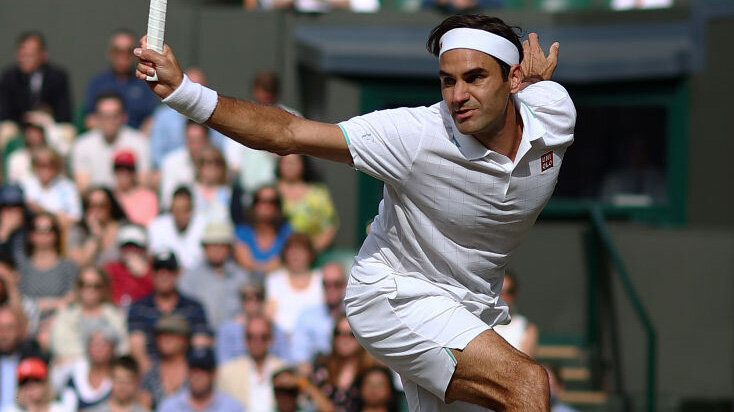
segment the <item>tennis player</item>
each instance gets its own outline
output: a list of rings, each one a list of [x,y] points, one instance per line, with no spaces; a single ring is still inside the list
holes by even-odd
[[[548,80],[555,69],[559,44],[552,45],[547,58],[533,33],[522,45],[514,29],[499,19],[480,15],[450,16],[431,31],[427,48],[439,58],[442,101],[431,106],[378,111],[333,125],[298,118],[285,111],[222,96],[191,81],[183,75],[170,48],[166,46],[162,54],[142,48],[134,51],[140,59],[136,73],[141,80],[157,71],[159,81],[148,84],[170,106],[198,122],[205,123],[246,146],[282,154],[300,153],[347,163],[385,182],[384,197],[369,235],[356,258],[345,299],[348,318],[359,341],[367,350],[401,375],[411,411],[476,410],[549,411],[548,378],[543,368],[508,344],[491,329],[493,325],[509,322],[508,306],[499,298],[505,267],[552,194],[565,151],[572,142],[576,111],[565,88]]]

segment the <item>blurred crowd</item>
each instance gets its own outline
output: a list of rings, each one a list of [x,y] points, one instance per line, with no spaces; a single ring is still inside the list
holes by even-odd
[[[328,259],[339,222],[328,187],[320,181],[310,159],[296,155],[280,157],[244,147],[162,105],[133,71],[136,35],[122,29],[111,36],[107,49],[108,69],[88,80],[83,107],[74,110],[67,73],[50,62],[42,33],[26,32],[16,42],[16,62],[4,70],[0,79],[0,145],[4,159],[0,192],[0,411],[296,411],[395,411],[399,402],[396,376],[360,348],[345,318],[342,303],[347,280],[343,261]],[[252,101],[278,106],[278,78],[271,72],[260,72],[252,81]],[[193,68],[186,70],[192,81],[207,82],[203,71]]]

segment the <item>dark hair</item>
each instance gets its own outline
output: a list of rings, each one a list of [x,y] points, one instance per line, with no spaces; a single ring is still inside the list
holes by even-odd
[[[51,221],[51,231],[56,235],[55,246],[56,251],[60,256],[62,253],[62,240],[61,231],[60,227],[56,218],[53,214],[46,212],[41,212],[32,217],[30,223],[29,232],[32,232],[34,229],[34,224],[37,219],[42,218],[49,218]],[[31,257],[35,250],[34,246],[31,240],[32,236],[26,236],[26,243],[25,248],[27,256]]]
[[[263,71],[257,72],[253,79],[253,88],[259,88],[273,95],[277,96],[279,92],[280,86],[279,78],[276,73],[272,71],[265,70]]]
[[[496,17],[474,14],[456,15],[447,18],[431,30],[426,46],[429,52],[438,57],[440,50],[440,40],[443,35],[452,29],[461,28],[471,28],[483,30],[500,36],[510,41],[517,47],[521,62],[523,59],[523,51],[518,32],[522,32],[520,28],[516,26],[509,26],[502,20]],[[492,56],[499,65],[501,70],[503,81],[507,81],[509,76],[510,65]]]
[[[512,282],[514,291],[514,294],[517,294],[518,287],[518,283],[516,275],[510,269],[506,269],[504,275],[504,276]]]
[[[123,97],[119,93],[115,92],[108,91],[100,94],[94,99],[94,107],[96,111],[98,105],[102,100],[113,99],[117,100],[120,104],[123,112],[127,111]]]
[[[400,407],[398,392],[393,382],[393,377],[391,371],[386,367],[379,365],[375,365],[365,370],[358,378],[355,386],[360,389],[360,396],[357,401],[357,406],[356,410],[362,410],[365,406],[361,395],[362,385],[368,374],[375,373],[382,374],[388,381],[390,388],[390,396],[385,406],[388,412],[397,412],[400,410],[399,405]]]
[[[10,251],[3,249],[1,250],[0,251],[0,264],[3,264],[9,267],[14,270],[16,269],[16,260],[14,256]]]
[[[188,197],[192,201],[193,197],[191,190],[186,186],[178,186],[174,191],[172,195],[172,199],[176,197],[183,196]]]
[[[86,193],[83,199],[83,203],[84,213],[86,215],[89,205],[88,205],[91,194],[97,191],[102,191],[105,195],[110,205],[110,215],[113,220],[118,221],[123,221],[128,220],[127,216],[125,212],[117,201],[115,197],[109,188],[101,186],[97,186],[89,189]],[[83,218],[82,223],[85,229],[89,229],[86,226],[85,220]]]
[[[297,156],[301,159],[303,167],[302,174],[302,180],[307,183],[320,182],[321,178],[315,167],[313,160],[308,156],[299,154],[295,154],[292,156]],[[276,169],[276,176],[279,180],[281,178],[280,171],[280,165],[285,156],[278,158]]]
[[[278,214],[273,221],[273,225],[278,231],[287,220],[282,211],[282,200],[280,194],[275,186],[265,185],[258,188],[253,195],[252,202],[245,212],[245,220],[247,224],[254,227],[256,220],[254,210],[259,200],[261,191],[267,188],[272,189],[276,194],[276,198],[275,202]]]
[[[138,364],[136,360],[132,357],[128,355],[123,355],[113,360],[111,366],[113,369],[117,367],[121,368],[130,372],[131,372],[137,376],[140,374],[140,369]]]
[[[42,50],[46,50],[46,41],[44,35],[40,31],[36,30],[29,30],[21,33],[17,38],[16,43],[16,47],[20,47],[21,44],[28,40],[33,38],[37,39],[40,45]]]
[[[310,252],[312,262],[316,255],[316,251],[310,239],[306,234],[300,233],[294,233],[285,242],[281,251],[281,257],[285,262],[285,255],[287,250],[292,247],[297,246],[302,246],[306,248]]]

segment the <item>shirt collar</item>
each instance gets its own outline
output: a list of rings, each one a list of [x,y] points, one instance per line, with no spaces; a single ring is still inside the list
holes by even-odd
[[[458,130],[445,102],[441,101],[440,109],[444,124],[450,139],[456,145],[463,156],[470,160],[477,160],[483,158],[493,152],[471,135],[465,135]],[[534,141],[541,137],[546,133],[546,129],[537,118],[532,110],[515,95],[513,96],[515,104],[519,109],[524,124],[522,139],[517,153],[516,160],[521,158],[530,149],[530,142]]]

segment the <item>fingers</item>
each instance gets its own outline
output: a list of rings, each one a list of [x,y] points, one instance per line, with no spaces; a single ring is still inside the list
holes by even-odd
[[[150,49],[136,48],[134,51],[134,55],[143,60],[153,63],[157,65],[162,65],[166,62],[166,58],[161,54],[155,51]]]
[[[548,61],[553,63],[554,64],[558,63],[557,62],[560,45],[560,43],[558,42],[554,42],[551,46],[549,50]]]

